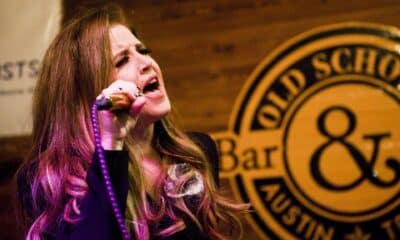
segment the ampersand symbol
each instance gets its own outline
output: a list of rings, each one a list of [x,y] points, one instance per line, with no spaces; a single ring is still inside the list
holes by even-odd
[[[386,159],[386,166],[394,172],[393,178],[389,181],[382,180],[372,171],[378,158],[380,144],[383,139],[391,137],[390,133],[381,133],[364,135],[363,139],[372,140],[373,146],[373,152],[370,160],[367,159],[359,150],[356,146],[346,140],[347,137],[351,135],[355,128],[356,124],[356,118],[355,114],[345,107],[341,106],[333,106],[321,113],[317,121],[317,127],[321,134],[327,137],[328,141],[317,148],[311,158],[311,162],[310,166],[312,175],[316,182],[321,185],[321,186],[330,190],[341,191],[352,189],[361,183],[364,179],[368,179],[372,183],[380,187],[388,187],[392,186],[398,182],[400,178],[400,166],[399,161],[394,158],[390,158]],[[334,143],[340,144],[350,155],[355,162],[361,173],[361,176],[346,184],[339,185],[327,180],[322,173],[321,168],[321,154]],[[343,133],[334,135],[327,130],[326,121],[327,116],[335,111],[342,112],[346,117],[348,121],[348,127]]]

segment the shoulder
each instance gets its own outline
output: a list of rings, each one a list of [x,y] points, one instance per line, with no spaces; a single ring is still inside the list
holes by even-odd
[[[200,146],[203,150],[208,151],[216,151],[216,145],[214,141],[208,134],[199,132],[188,132],[187,134],[191,139],[193,141]]]
[[[216,144],[215,142],[208,134],[199,132],[188,132],[187,134],[192,141],[199,146],[206,156],[211,166],[212,172],[213,170],[213,175],[216,183],[219,184],[219,178],[218,174],[219,168],[219,156]]]

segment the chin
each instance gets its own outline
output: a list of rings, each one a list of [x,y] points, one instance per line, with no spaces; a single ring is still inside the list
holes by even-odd
[[[169,100],[167,99],[161,103],[156,106],[153,106],[145,105],[142,110],[139,118],[144,122],[148,124],[151,124],[155,122],[160,120],[168,114],[169,114],[171,110],[171,106]]]

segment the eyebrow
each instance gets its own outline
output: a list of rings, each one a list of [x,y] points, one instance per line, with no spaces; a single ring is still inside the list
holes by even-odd
[[[146,46],[142,43],[138,43],[134,44],[131,44],[123,46],[121,46],[120,50],[118,50],[114,56],[113,55],[112,59],[114,62],[115,60],[118,56],[125,54],[128,51],[131,46],[135,47],[135,50],[137,50],[141,48],[146,48]]]

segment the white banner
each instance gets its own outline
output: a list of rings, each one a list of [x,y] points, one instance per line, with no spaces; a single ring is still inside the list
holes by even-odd
[[[0,126],[0,136],[25,135],[31,133],[31,117],[32,91],[36,81],[41,59],[46,49],[60,27],[61,5],[60,0],[14,0],[0,2],[0,92],[0,109],[1,113]]]

